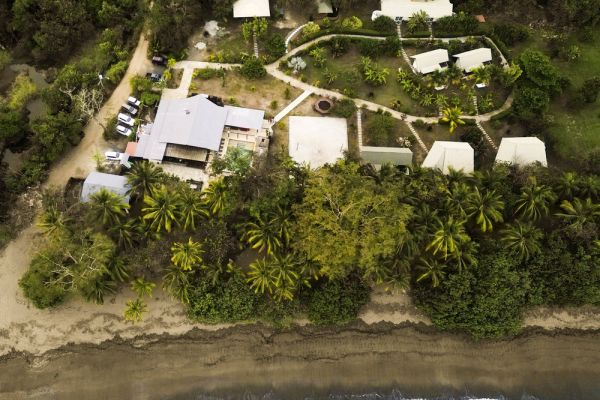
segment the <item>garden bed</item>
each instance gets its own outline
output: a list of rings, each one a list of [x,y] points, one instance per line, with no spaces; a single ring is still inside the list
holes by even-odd
[[[189,89],[190,93],[201,93],[221,97],[226,104],[235,105],[243,107],[265,110],[266,114],[265,118],[273,117],[289,103],[294,99],[301,94],[301,90],[295,88],[281,81],[269,76],[256,80],[249,80],[245,78],[237,71],[225,71],[225,76],[221,77],[219,72],[209,79],[201,79],[197,74],[197,69]]]

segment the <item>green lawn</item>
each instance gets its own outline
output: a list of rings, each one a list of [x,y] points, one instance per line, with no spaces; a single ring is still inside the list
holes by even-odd
[[[560,73],[569,78],[571,82],[571,88],[554,100],[549,110],[549,114],[553,121],[549,131],[554,143],[554,150],[558,156],[567,160],[576,160],[587,150],[600,146],[600,102],[575,109],[566,105],[567,101],[572,95],[574,90],[580,88],[585,80],[595,76],[600,76],[600,31],[596,30],[594,34],[593,41],[588,43],[571,39],[571,43],[577,45],[581,50],[581,56],[578,60],[569,62],[556,58],[552,59],[555,66],[559,69]],[[517,46],[512,50],[515,57],[527,48],[533,48],[548,54],[547,35],[534,32],[528,41]]]

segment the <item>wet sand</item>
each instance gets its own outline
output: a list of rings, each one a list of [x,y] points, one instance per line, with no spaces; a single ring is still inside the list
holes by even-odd
[[[358,324],[338,330],[301,327],[280,331],[260,326],[235,327],[212,332],[196,330],[181,337],[148,337],[146,342],[108,342],[101,345],[71,345],[37,358],[14,354],[0,361],[0,399],[40,398],[73,399],[133,399],[198,398],[198,394],[223,395],[241,397],[243,393],[265,393],[271,391],[282,398],[297,398],[343,391],[359,393],[396,388],[408,395],[447,395],[451,394],[504,395],[520,398],[522,393],[532,394],[541,399],[597,399],[600,393],[600,332],[568,333],[530,332],[508,341],[474,342],[463,337],[433,332],[430,328],[410,326],[400,327],[384,323],[375,325]]]

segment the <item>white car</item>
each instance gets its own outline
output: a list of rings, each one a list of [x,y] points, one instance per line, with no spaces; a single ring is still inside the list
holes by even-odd
[[[132,96],[130,96],[129,98],[128,96],[127,103],[130,105],[139,108],[141,104],[141,101],[138,99]]]
[[[132,129],[126,126],[118,124],[116,127],[116,131],[117,133],[127,137],[131,135],[132,133]]]
[[[121,158],[121,153],[113,151],[106,151],[105,153],[105,157],[107,160],[114,161],[119,161]]]
[[[119,122],[126,126],[133,127],[135,121],[134,120],[132,117],[124,113],[119,113],[117,118]]]
[[[134,107],[128,104],[123,104],[122,106],[122,110],[123,109],[133,116],[134,116],[137,114],[138,110]]]

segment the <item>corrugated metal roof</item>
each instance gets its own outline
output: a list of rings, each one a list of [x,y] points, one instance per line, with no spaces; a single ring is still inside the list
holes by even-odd
[[[454,55],[453,57],[457,58],[456,65],[460,68],[468,72],[483,65],[486,62],[492,61],[492,52],[490,48],[479,48]]]
[[[545,144],[538,137],[515,137],[513,138],[502,138],[495,161],[498,162],[505,162],[518,165],[526,165],[540,162],[543,166],[547,166],[547,162]]]
[[[411,56],[414,59],[413,66],[418,72],[424,74],[429,73],[441,68],[440,64],[449,62],[448,50],[444,49],[436,49],[431,51]]]
[[[262,128],[265,111],[253,109],[243,108],[232,106],[225,106],[227,113],[225,124],[226,126],[258,130]]]
[[[427,1],[409,0],[381,0],[381,13],[392,18],[401,17],[407,19],[414,14],[420,11],[425,11],[430,18],[437,19],[447,16],[451,16],[453,13],[453,4],[448,0],[431,0]]]
[[[394,165],[403,165],[408,166],[412,165],[413,153],[409,148],[385,147],[380,147],[362,146],[360,152],[361,158],[366,162],[375,165],[391,164]]]
[[[125,202],[129,202],[129,196],[127,192],[130,188],[127,182],[127,177],[122,176],[97,172],[91,172],[84,182],[80,198],[83,203],[89,201],[91,196],[103,189],[105,189],[122,197]]]
[[[165,99],[161,101],[153,126],[151,137],[158,137],[160,142],[191,146],[213,150],[218,150],[227,115],[226,108],[218,106],[202,96],[194,96],[186,99]]]
[[[457,170],[461,170],[466,173],[472,173],[474,170],[474,150],[468,143],[462,142],[440,141],[436,141],[427,155],[422,164],[423,167],[430,168],[439,169],[442,173],[447,174],[450,168]]]
[[[264,17],[270,17],[270,11],[269,0],[237,0],[233,5],[233,10],[234,18]]]

